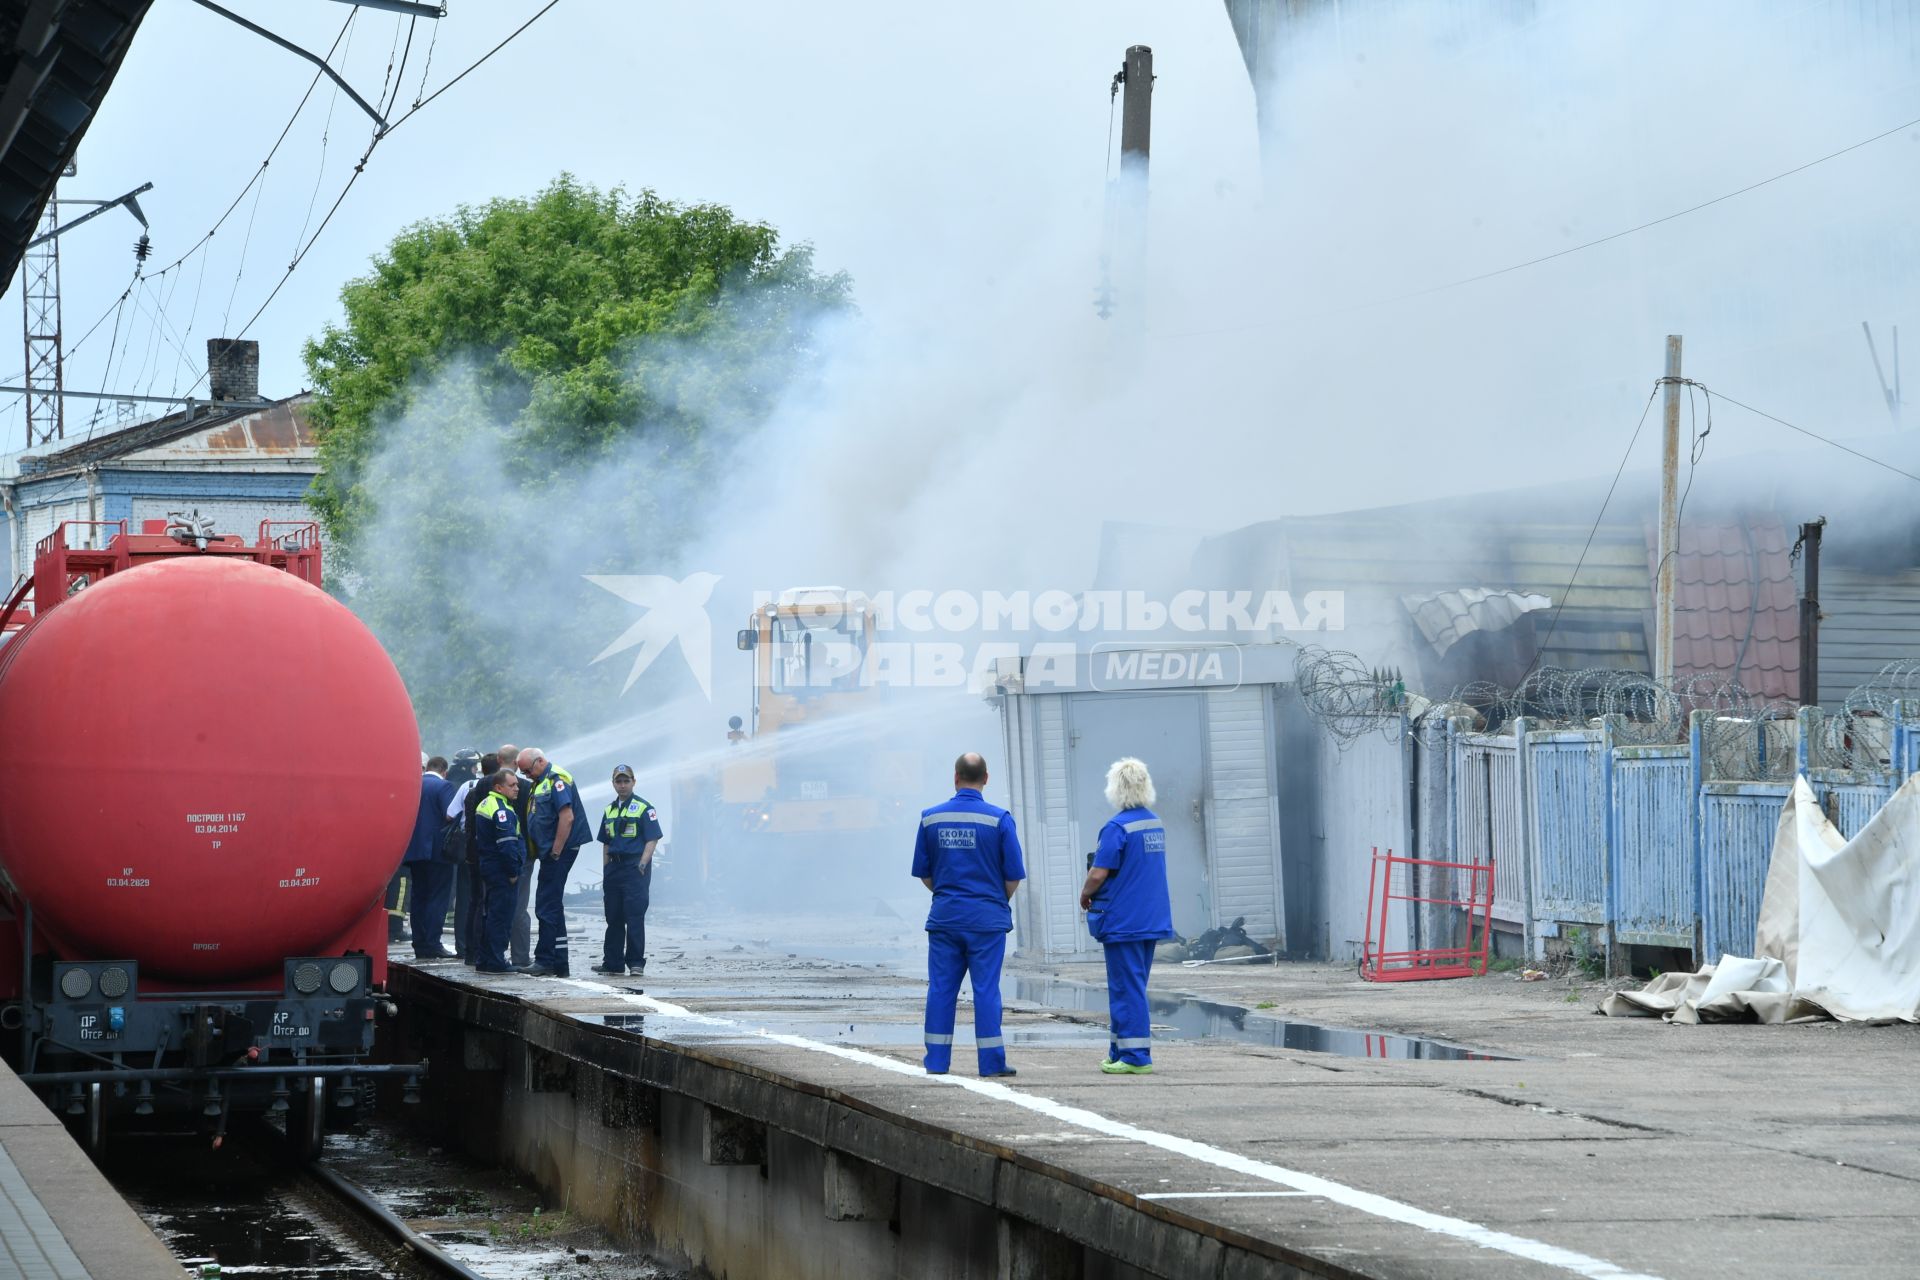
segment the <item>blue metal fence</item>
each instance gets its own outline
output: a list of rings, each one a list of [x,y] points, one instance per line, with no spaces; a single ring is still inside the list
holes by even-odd
[[[1613,753],[1611,776],[1612,838],[1610,851],[1612,902],[1609,914],[1616,940],[1633,944],[1693,948],[1695,940],[1694,848],[1695,844],[1694,761],[1687,746],[1621,747]]]
[[[1532,881],[1532,904],[1535,918],[1541,922],[1602,924],[1606,923],[1608,809],[1605,792],[1607,744],[1601,731],[1551,731],[1526,735],[1523,758],[1530,790]]]
[[[1715,963],[1723,954],[1752,955],[1760,904],[1782,806],[1792,786],[1786,783],[1707,782],[1701,787],[1698,891],[1701,940],[1698,958]]]
[[[1463,720],[1449,726],[1444,763],[1446,802],[1439,805],[1461,860],[1496,863],[1494,918],[1522,931],[1530,948],[1563,923],[1602,929],[1610,949],[1616,943],[1686,948],[1703,961],[1750,952],[1782,807],[1793,783],[1715,777],[1706,735],[1734,728],[1702,711],[1695,714],[1688,744],[1628,746],[1615,744],[1616,721],[1596,730],[1530,730],[1522,719],[1503,736],[1470,732]],[[1920,771],[1920,707],[1907,703],[1889,723],[1873,722],[1851,744],[1855,769],[1810,767],[1804,743],[1822,722],[1816,709],[1776,726],[1781,735],[1797,731],[1803,772],[1842,835],[1855,836],[1908,776]]]

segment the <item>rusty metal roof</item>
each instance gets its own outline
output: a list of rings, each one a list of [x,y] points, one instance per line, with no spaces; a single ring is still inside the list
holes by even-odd
[[[10,0],[0,6],[0,282],[11,281],[57,182],[101,104],[151,0]]]
[[[310,392],[276,401],[237,404],[229,408],[212,408],[205,405],[66,446],[54,451],[20,458],[20,477],[23,481],[80,470],[90,465],[129,460],[133,455],[144,454],[140,462],[185,464],[239,460],[310,460],[316,455],[317,437],[309,417]]]

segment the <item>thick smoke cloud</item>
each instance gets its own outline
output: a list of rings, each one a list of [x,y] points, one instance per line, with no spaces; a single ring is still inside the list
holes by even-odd
[[[746,661],[731,645],[754,591],[828,582],[869,590],[1086,588],[1107,520],[1217,531],[1253,521],[1611,474],[1659,369],[1664,334],[1686,334],[1688,374],[1783,416],[1855,440],[1889,432],[1858,322],[1896,323],[1914,291],[1915,136],[1901,135],[1651,230],[1479,282],[1437,289],[1660,217],[1804,163],[1897,123],[1912,61],[1838,19],[1795,21],[1744,6],[1638,6],[1490,7],[1485,19],[1430,21],[1421,6],[1385,6],[1369,25],[1301,25],[1267,63],[1260,87],[1264,137],[1227,17],[1136,15],[1159,70],[1144,289],[1107,321],[1094,315],[1106,198],[1099,169],[1106,69],[1073,90],[1016,75],[987,85],[891,68],[871,73],[898,92],[942,95],[936,146],[957,135],[975,93],[992,144],[950,150],[910,174],[878,164],[835,175],[838,241],[860,240],[859,315],[831,334],[818,375],[719,448],[711,483],[674,493],[648,444],[515,498],[492,493],[484,477],[523,462],[490,426],[417,412],[397,425],[376,465],[396,519],[435,457],[454,459],[465,488],[458,549],[433,570],[476,582],[501,561],[531,562],[544,589],[503,618],[519,681],[579,670],[634,614],[582,580],[586,572],[720,575],[712,604],[715,701],[701,697],[678,658],[656,663],[624,699],[590,678],[560,734],[584,756],[643,742],[653,770],[677,754],[720,749],[725,715],[745,711]],[[955,720],[917,735],[912,711],[873,726],[874,740],[923,742],[930,761],[997,742],[987,708],[948,691]],[[1761,419],[1723,419],[1703,464],[1802,442]],[[640,490],[671,537],[609,546],[603,514]],[[1845,490],[1865,465],[1836,453],[1790,467]],[[1089,23],[1076,73],[1117,65],[1123,44]],[[1049,114],[1042,128],[1016,128],[1021,109]],[[874,121],[885,137],[913,132],[899,120]],[[1649,431],[1635,464],[1656,459]]]

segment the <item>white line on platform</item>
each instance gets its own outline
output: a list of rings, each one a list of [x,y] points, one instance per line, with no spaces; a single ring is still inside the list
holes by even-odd
[[[1057,1122],[1132,1141],[1308,1195],[1317,1196],[1350,1209],[1596,1280],[1660,1280],[1649,1274],[1629,1271],[1611,1262],[1540,1241],[1499,1231],[1467,1220],[1439,1214],[1311,1174],[1291,1170],[1187,1138],[1146,1129],[989,1081],[953,1075],[929,1076],[919,1067],[863,1050],[755,1028],[744,1022],[704,1014],[602,983],[567,978],[555,981],[598,995],[616,998],[667,1018],[734,1028],[768,1041],[852,1061],[895,1074],[923,1079],[930,1085],[959,1088],[1046,1115]]]
[[[1207,1192],[1155,1193],[1138,1195],[1137,1199],[1148,1201],[1230,1198],[1284,1198],[1308,1196],[1314,1194],[1306,1191],[1211,1191]]]

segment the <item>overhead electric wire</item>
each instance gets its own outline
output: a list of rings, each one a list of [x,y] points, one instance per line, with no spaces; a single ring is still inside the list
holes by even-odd
[[[1636,444],[1654,400],[1665,380],[1660,378],[1654,384],[1604,498],[1565,588],[1554,605],[1553,614],[1547,633],[1536,646],[1533,658],[1518,684],[1523,684],[1538,665],[1554,635],[1567,599],[1589,552]]]
[[[275,285],[233,337],[244,337],[276,297],[323,233],[364,171],[368,162],[380,144],[399,127],[492,58],[559,4],[560,0],[548,0],[541,8],[490,49],[433,92],[412,106],[405,114],[390,122],[384,130],[376,128],[365,150],[341,190],[312,234],[296,253]],[[205,370],[189,389],[208,375]]]
[[[264,159],[227,207],[203,236],[172,262],[152,274],[163,275],[177,267],[212,238],[259,180],[286,139],[318,84],[323,73],[317,70],[306,91]],[[326,56],[329,61],[350,29],[360,10],[355,8],[350,11]]]
[[[1711,398],[1717,398],[1731,405],[1788,428],[1803,435],[1905,478],[1920,482],[1920,474],[1911,472],[1782,418],[1735,399],[1721,392],[1712,389],[1702,384],[1701,391]]]
[[[1421,298],[1515,273],[1643,232],[1726,202],[1794,176],[1901,133],[1920,127],[1920,116],[1741,187],[1675,211],[1584,242],[1518,262],[1425,287],[1335,309],[1341,314]],[[1183,330],[1166,335],[1172,337],[1200,337],[1272,327],[1304,318],[1296,316],[1282,319],[1221,326],[1198,330]]]

